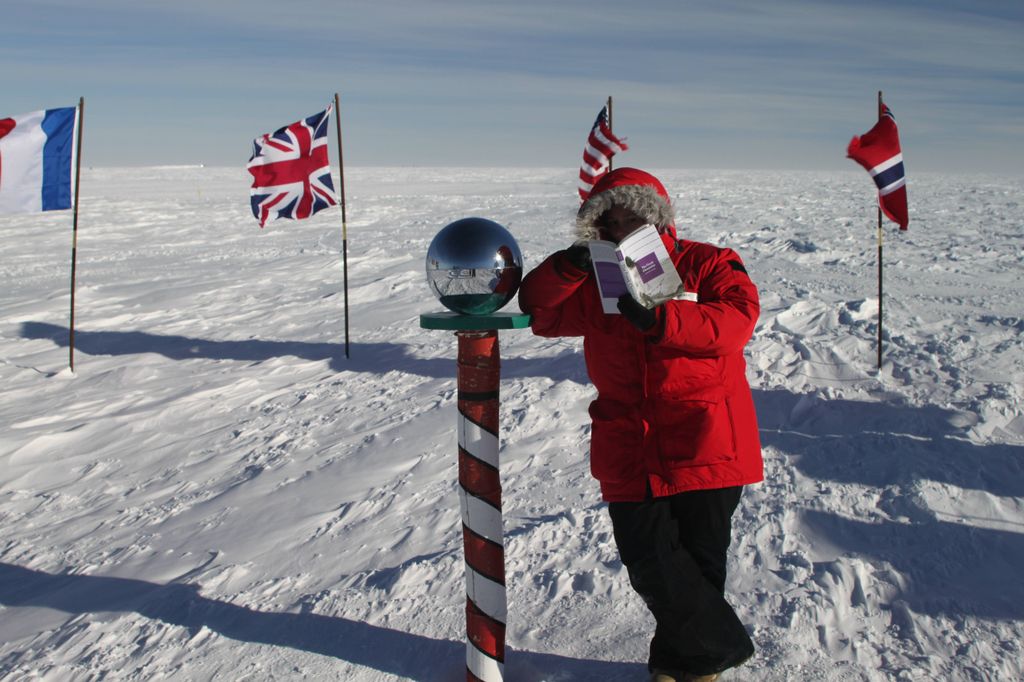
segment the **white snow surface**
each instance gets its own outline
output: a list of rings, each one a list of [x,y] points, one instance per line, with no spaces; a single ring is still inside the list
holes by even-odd
[[[443,310],[425,285],[424,258],[432,236],[453,219],[479,215],[506,225],[519,241],[527,270],[570,241],[576,199],[574,169],[355,168],[347,171],[350,358],[345,357],[341,211],[258,227],[248,207],[249,177],[243,169],[166,167],[84,170],[78,240],[75,371],[68,370],[71,213],[0,216],[0,680],[464,680],[464,577],[457,487],[455,335],[420,329],[419,314]],[[747,489],[735,517],[727,593],[757,643],[757,655],[722,681],[1020,680],[1024,655],[1024,320],[1024,177],[910,175],[911,230],[885,225],[884,365],[876,369],[877,249],[874,187],[864,172],[832,173],[655,171],[673,194],[681,236],[737,249],[762,293],[762,315],[746,351],[766,463],[766,481]],[[501,460],[509,615],[507,681],[643,680],[652,620],[629,586],[587,458],[589,386],[578,339],[541,339],[524,330],[501,331]]]

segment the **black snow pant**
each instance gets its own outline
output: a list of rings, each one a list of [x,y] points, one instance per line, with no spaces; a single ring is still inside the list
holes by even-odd
[[[742,487],[694,491],[661,498],[650,498],[642,502],[611,502],[609,509],[620,557],[627,570],[632,587],[641,596],[656,620],[656,630],[650,646],[649,669],[686,672],[701,675],[716,673],[740,663],[753,655],[754,646],[744,627],[724,596],[728,547],[731,541],[731,517],[739,503]]]

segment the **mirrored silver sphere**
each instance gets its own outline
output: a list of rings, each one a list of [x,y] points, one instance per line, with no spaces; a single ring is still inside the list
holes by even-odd
[[[455,312],[471,315],[485,315],[495,312],[515,296],[522,278],[522,256],[517,243],[509,231],[498,223],[483,218],[471,217],[452,222],[437,233],[429,247],[426,259],[426,276],[430,288],[444,306]]]

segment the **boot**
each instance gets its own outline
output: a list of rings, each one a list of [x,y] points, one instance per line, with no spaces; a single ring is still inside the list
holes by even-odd
[[[719,674],[698,675],[690,673],[680,673],[662,670],[655,670],[650,678],[650,682],[714,682],[718,679]]]

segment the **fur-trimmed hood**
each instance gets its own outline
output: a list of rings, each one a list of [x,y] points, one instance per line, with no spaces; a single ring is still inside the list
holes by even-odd
[[[582,204],[577,215],[575,232],[578,238],[587,239],[600,239],[597,221],[612,205],[626,208],[660,229],[670,226],[674,227],[675,215],[667,192],[661,182],[655,176],[638,169],[625,167],[613,170],[600,178],[587,199]]]

